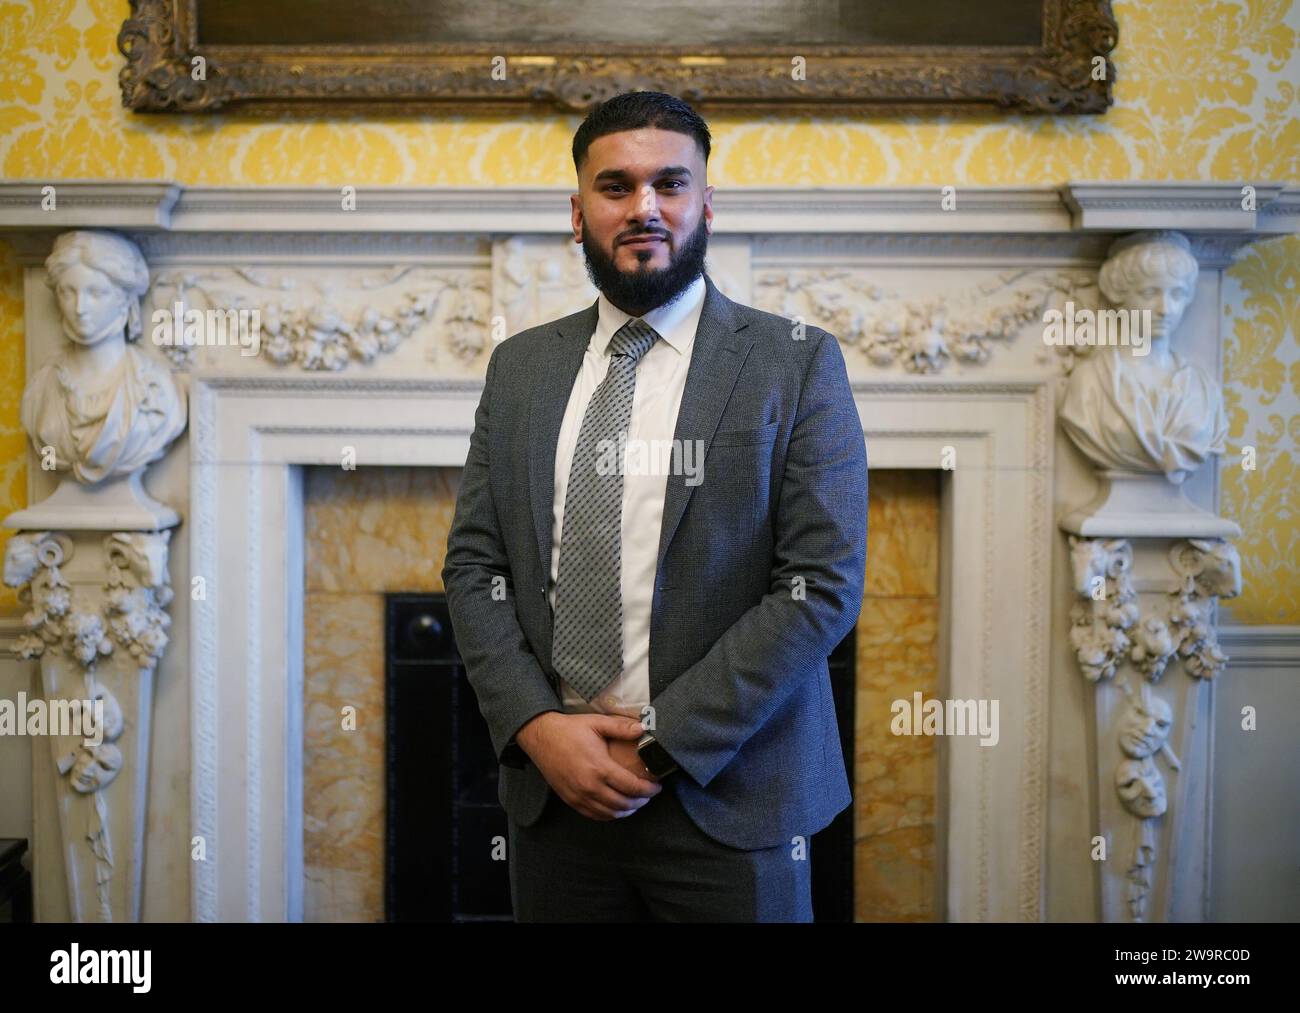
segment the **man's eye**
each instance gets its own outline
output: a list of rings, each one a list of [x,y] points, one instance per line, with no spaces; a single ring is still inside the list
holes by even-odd
[[[620,184],[612,184],[606,187],[606,192],[612,192],[616,190],[621,190],[626,189]],[[686,184],[680,180],[666,180],[664,184],[675,184],[679,188],[683,188]]]

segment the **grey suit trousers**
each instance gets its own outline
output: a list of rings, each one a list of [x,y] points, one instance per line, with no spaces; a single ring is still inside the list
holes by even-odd
[[[812,922],[810,845],[808,841],[746,851],[719,842],[705,834],[684,810],[675,790],[680,771],[664,780],[662,791],[629,817],[600,822],[581,815],[551,791],[539,820],[526,828],[509,819],[508,860],[511,895],[516,922]]]

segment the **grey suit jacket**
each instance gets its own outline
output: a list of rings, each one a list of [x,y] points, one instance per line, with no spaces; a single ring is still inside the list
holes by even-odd
[[[707,288],[675,431],[675,439],[704,441],[703,481],[690,486],[685,475],[668,476],[652,607],[648,669],[655,735],[681,769],[671,776],[685,810],[703,831],[724,844],[746,850],[774,846],[822,829],[852,801],[832,699],[827,657],[858,620],[863,595],[867,530],[867,462],[864,436],[837,338],[812,325],[797,340],[791,320],[728,300],[705,274]],[[516,732],[539,712],[563,709],[552,661],[553,618],[546,592],[550,569],[555,452],[562,418],[598,315],[598,302],[575,314],[518,333],[493,349],[460,487],[443,576],[455,638],[501,765],[498,797],[510,817],[524,827],[537,821],[552,789],[513,739]]]

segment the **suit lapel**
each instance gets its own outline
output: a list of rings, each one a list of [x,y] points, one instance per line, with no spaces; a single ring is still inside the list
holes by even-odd
[[[742,333],[748,322],[735,304],[721,293],[706,273],[706,293],[673,437],[684,448],[697,440],[702,441],[703,455],[692,458],[697,465],[707,460],[708,449],[746,358],[755,340],[753,336]],[[657,588],[664,557],[695,487],[687,484],[685,473],[668,475],[655,573]]]
[[[555,460],[558,438],[567,404],[598,319],[598,300],[586,309],[556,322],[552,330],[554,353],[548,375],[537,378],[530,404],[530,417],[527,485],[543,576],[549,580],[551,561]],[[705,273],[706,291],[673,438],[686,446],[689,441],[702,441],[706,461],[708,448],[744,362],[755,339],[741,333],[748,323],[739,306],[721,293]],[[656,566],[656,582],[664,557],[695,487],[687,484],[685,473],[668,475]]]
[[[598,318],[598,300],[585,310],[562,319],[554,324],[551,337],[553,355],[548,348],[549,374],[536,376],[530,406],[527,486],[544,581],[550,581],[556,447],[567,404]]]

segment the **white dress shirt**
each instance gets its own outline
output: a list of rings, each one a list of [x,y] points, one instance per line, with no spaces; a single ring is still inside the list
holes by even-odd
[[[561,678],[564,712],[617,714],[642,719],[642,708],[649,703],[649,637],[654,585],[667,478],[662,456],[650,452],[640,460],[653,462],[647,467],[638,467],[631,455],[624,476],[621,525],[621,562],[623,671],[589,703]],[[647,448],[661,446],[650,441],[672,441],[706,289],[702,274],[675,299],[641,317],[661,336],[639,361],[628,429],[628,441],[644,441]],[[555,461],[551,567],[547,594],[554,614],[567,483],[582,422],[593,394],[605,377],[610,364],[609,341],[632,316],[610,303],[602,293],[598,299],[598,319],[569,399],[558,439]]]

